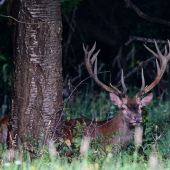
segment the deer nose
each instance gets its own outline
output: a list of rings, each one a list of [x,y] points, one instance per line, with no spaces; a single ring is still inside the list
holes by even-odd
[[[142,117],[138,116],[133,116],[133,120],[137,122],[135,123],[138,123],[142,122]]]

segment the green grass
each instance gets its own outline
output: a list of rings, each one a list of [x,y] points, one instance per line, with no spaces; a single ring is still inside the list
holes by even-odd
[[[68,161],[67,158],[56,156],[56,157],[52,159],[48,159],[42,155],[39,159],[35,159],[31,161],[29,161],[29,159],[21,162],[17,161],[11,162],[7,164],[7,162],[2,165],[1,164],[1,169],[8,170],[22,169],[23,170],[53,170],[53,169],[60,170],[85,170],[90,169],[88,170],[101,169],[106,170],[115,169],[119,170],[120,169],[130,170],[135,169],[141,170],[148,169],[156,169],[154,168],[161,169],[169,169],[170,167],[170,161],[166,160],[161,160],[158,155],[155,154],[157,153],[153,153],[147,160],[142,156],[138,154],[136,152],[131,155],[124,155],[124,153],[120,153],[115,156],[111,154],[111,153],[106,156],[102,162],[102,163],[95,162],[91,162],[88,160],[88,156],[81,157],[77,158],[73,158],[71,162]]]
[[[139,169],[137,170],[160,169],[170,169],[170,158],[164,159],[164,157],[170,153],[170,126],[168,123],[165,130],[165,123],[169,118],[170,113],[169,106],[169,101],[166,102],[159,99],[154,98],[152,102],[149,106],[144,109],[143,114],[143,141],[141,147],[137,148],[134,145],[132,141],[129,147],[124,150],[120,152],[104,152],[100,144],[97,140],[92,142],[90,146],[86,155],[82,156],[78,155],[79,153],[79,149],[74,149],[77,154],[74,154],[72,158],[65,157],[65,152],[69,150],[69,148],[63,140],[62,150],[58,153],[55,149],[51,150],[48,146],[45,146],[43,152],[40,147],[41,151],[39,155],[32,155],[25,151],[15,154],[19,156],[15,156],[9,160],[9,151],[0,152],[1,162],[0,170],[2,169],[7,170],[19,170],[17,169],[26,170],[44,170],[48,169],[55,170],[75,170],[100,169],[107,170],[113,169],[120,170],[134,170]],[[95,95],[89,93],[81,94],[76,94],[67,104],[65,109],[68,119],[76,117],[81,117],[79,114],[83,115],[89,118],[94,118],[98,120],[102,120],[107,118],[109,113],[109,118],[113,117],[117,113],[118,109],[116,106],[113,106],[109,99],[109,95],[105,93],[102,93]],[[76,146],[80,146],[81,142]]]
[[[95,95],[88,93],[82,94],[84,93],[79,93],[81,94],[76,94],[74,99],[69,102],[66,106],[65,110],[65,114],[66,114],[68,119],[73,118],[82,118],[81,114],[82,115],[90,119],[94,118],[97,120],[103,120],[107,119],[107,117],[111,118],[115,116],[116,115],[118,111],[118,107],[113,105],[110,101],[109,99],[109,95],[105,93],[102,93]],[[110,117],[109,115],[110,112]]]

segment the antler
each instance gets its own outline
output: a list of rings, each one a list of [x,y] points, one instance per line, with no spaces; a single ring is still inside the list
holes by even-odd
[[[165,45],[165,54],[163,55],[159,49],[157,44],[155,40],[154,39],[155,43],[155,46],[158,54],[157,54],[146,46],[147,45],[144,45],[148,50],[149,51],[157,58],[156,60],[157,72],[157,76],[153,82],[148,86],[145,87],[145,82],[143,74],[142,75],[142,86],[140,90],[137,95],[138,97],[142,95],[143,95],[148,92],[152,89],[158,84],[164,73],[168,62],[170,58],[170,43],[168,39],[169,52],[167,55],[167,49]],[[161,65],[161,69],[158,63],[157,59],[159,59]]]
[[[123,70],[122,72],[121,81],[123,89],[123,92],[119,91],[117,88],[110,84],[112,86],[110,87],[104,84],[98,79],[97,74],[97,56],[100,51],[99,49],[94,55],[93,55],[91,59],[90,58],[96,47],[96,42],[95,42],[91,50],[89,52],[87,47],[86,49],[83,43],[83,49],[85,53],[85,64],[90,75],[99,86],[100,86],[105,90],[111,93],[115,93],[117,95],[126,94],[127,90],[124,82],[123,75]],[[92,70],[92,66],[95,61],[94,72],[94,74]]]

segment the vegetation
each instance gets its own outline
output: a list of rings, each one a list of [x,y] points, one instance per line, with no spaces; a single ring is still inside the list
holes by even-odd
[[[143,61],[151,57],[150,55],[139,42],[134,42],[128,46],[123,45],[128,41],[130,35],[167,40],[170,34],[169,27],[164,25],[152,23],[142,19],[132,10],[126,8],[124,1],[116,0],[92,0],[88,1],[76,0],[72,1],[66,0],[62,0],[63,10],[62,9],[63,25],[63,61],[65,85],[67,89],[68,79],[74,85],[79,83],[83,79],[88,76],[83,66],[83,52],[81,42],[92,45],[97,40],[97,47],[102,49],[99,56],[98,67],[99,72],[105,70],[111,70],[110,74],[106,73],[98,76],[107,83],[117,84],[120,79],[120,72],[122,68],[127,73]],[[170,153],[170,127],[169,122],[170,118],[169,99],[169,85],[170,81],[169,74],[169,67],[168,67],[161,83],[154,90],[154,99],[149,106],[143,110],[143,140],[140,146],[135,146],[133,140],[127,149],[119,153],[111,149],[108,145],[106,153],[104,152],[98,140],[91,141],[88,151],[85,155],[80,155],[81,139],[79,135],[74,139],[75,145],[72,149],[67,141],[61,140],[60,144],[62,149],[56,152],[55,146],[51,145],[47,146],[41,146],[35,155],[25,151],[15,152],[14,156],[7,150],[0,152],[0,169],[20,169],[24,170],[51,169],[75,169],[142,169],[170,169],[170,163],[168,155]],[[77,88],[76,92],[66,105],[64,112],[67,116],[65,119],[69,119],[84,116],[91,119],[94,118],[98,120],[102,120],[112,118],[117,114],[118,108],[111,103],[108,94],[103,92],[91,81],[91,85],[84,84]],[[1,77],[0,82],[0,116],[2,117],[8,113],[11,104],[10,97],[12,66],[12,46],[11,33],[8,27],[8,19],[0,17],[0,33],[0,73]],[[162,3],[162,0],[151,0],[135,1],[133,2],[149,16],[169,20],[169,12],[170,1],[166,0]],[[134,74],[126,80],[130,96],[134,95],[140,86],[141,80],[139,75]],[[145,68],[145,72],[146,84],[149,84],[155,76],[155,63],[151,63],[150,66]],[[0,13],[6,15],[7,3],[0,8]],[[71,158],[66,156],[66,152],[71,150],[75,152]],[[81,124],[76,126],[81,132]],[[148,44],[152,48],[154,44]]]
[[[169,105],[168,102],[165,102],[160,99],[155,98],[152,103],[144,109],[143,119],[144,121],[142,125],[143,127],[143,140],[141,146],[135,146],[133,140],[128,148],[118,153],[115,148],[113,151],[108,145],[105,153],[103,150],[101,145],[97,140],[91,141],[89,146],[88,151],[85,155],[80,153],[81,139],[79,135],[76,136],[74,140],[75,144],[73,148],[68,141],[61,140],[61,150],[56,151],[55,146],[51,144],[48,146],[41,146],[36,154],[31,154],[26,151],[15,152],[14,157],[8,150],[1,152],[1,169],[17,169],[19,168],[24,170],[31,169],[29,170],[46,169],[69,169],[67,170],[84,169],[133,169],[137,168],[140,169],[145,169],[160,168],[158,169],[170,168],[169,156],[165,159],[170,152],[170,129],[170,125],[166,123],[169,113],[168,109]],[[104,93],[101,93],[95,96],[88,91],[84,94],[78,92],[67,104],[64,112],[68,115],[74,116],[71,114],[75,112],[74,117],[81,117],[80,114],[90,118],[94,117],[99,120],[113,117],[113,114],[116,114],[117,108],[113,106],[109,100],[108,95]],[[67,157],[65,152],[69,151],[73,151],[72,157]],[[81,133],[81,125],[77,125],[77,127]]]
[[[137,42],[135,41],[126,46],[125,43],[129,40],[129,36],[137,36],[155,39],[160,39],[167,40],[170,34],[169,27],[162,24],[152,23],[143,19],[136,14],[133,10],[126,8],[126,4],[124,0],[94,0],[88,1],[76,0],[72,1],[66,0],[61,0],[62,4],[63,38],[62,44],[63,52],[63,67],[64,85],[67,86],[69,78],[73,85],[75,85],[83,79],[87,77],[88,75],[83,66],[84,55],[82,48],[82,42],[92,47],[95,41],[98,43],[96,49],[102,49],[98,57],[98,71],[111,71],[111,73],[102,74],[101,76],[102,80],[109,84],[111,81],[113,85],[116,85],[120,79],[121,68],[123,69],[125,74],[134,69],[140,62],[152,57],[143,46],[143,42]],[[11,96],[12,58],[12,42],[11,31],[8,25],[8,18],[0,17],[0,37],[0,73],[1,77],[0,82],[0,114],[1,118],[8,114],[11,104],[10,100]],[[163,4],[161,0],[146,0],[138,1],[134,0],[133,3],[147,15],[153,17],[163,19],[168,21],[170,16],[169,11],[170,1],[165,0]],[[170,91],[168,84],[170,80],[168,76],[169,72],[169,68],[167,68],[163,83],[154,89],[156,96],[160,96],[162,92],[164,94],[163,98],[166,98],[166,93]],[[152,81],[152,77],[156,76],[155,62],[154,62],[144,69],[146,84],[148,84]],[[140,87],[141,77],[134,74],[126,80],[127,87]],[[0,9],[0,14],[7,15],[7,1]],[[148,43],[147,45],[154,49],[154,45]],[[95,84],[95,92],[100,89]]]

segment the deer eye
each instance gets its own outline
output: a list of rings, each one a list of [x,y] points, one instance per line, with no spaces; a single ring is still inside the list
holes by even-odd
[[[126,110],[126,108],[124,107],[122,107],[121,110]]]

